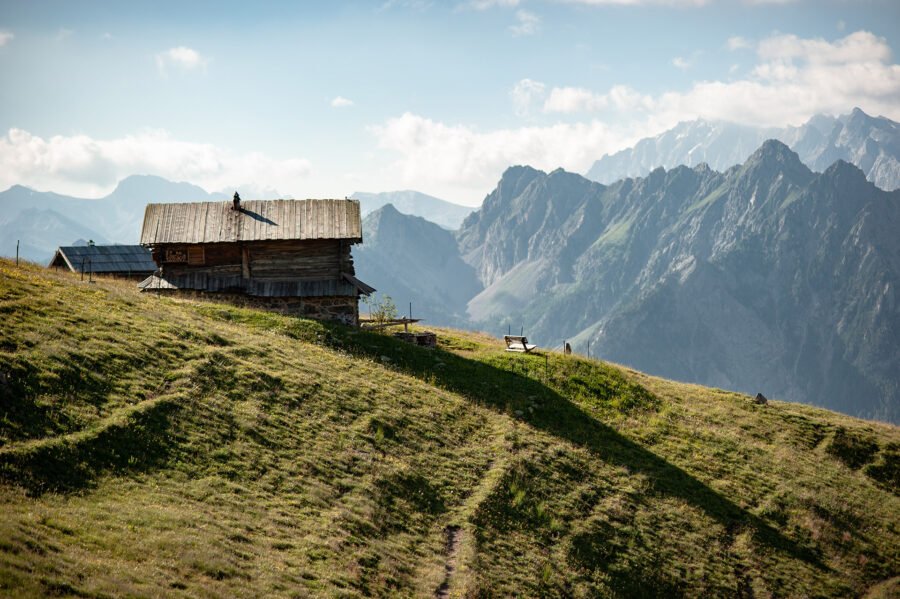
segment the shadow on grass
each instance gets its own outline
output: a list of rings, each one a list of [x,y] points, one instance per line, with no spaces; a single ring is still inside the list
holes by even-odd
[[[647,475],[653,492],[681,499],[701,510],[730,531],[743,525],[752,528],[757,539],[763,544],[822,569],[827,569],[815,552],[798,544],[757,516],[753,515],[686,472],[607,426],[542,382],[528,376],[440,349],[425,350],[381,334],[349,331],[341,327],[329,326],[328,344],[339,349],[387,363],[393,367],[463,396],[476,403],[509,414],[534,427],[589,450],[607,463]],[[540,398],[540,407],[532,412],[527,409],[530,398]]]
[[[171,416],[180,409],[177,401],[164,400],[149,400],[139,409],[130,410],[128,414],[99,429],[49,439],[15,448],[4,448],[0,453],[0,480],[20,485],[32,496],[39,496],[47,492],[74,492],[92,486],[101,475],[108,472],[120,474],[151,469],[163,464],[172,447],[174,441],[169,433]]]

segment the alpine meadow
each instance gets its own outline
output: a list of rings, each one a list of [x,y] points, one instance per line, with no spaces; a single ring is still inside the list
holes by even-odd
[[[894,0],[347,0],[330,2],[0,0],[0,598],[171,598],[650,599],[900,598],[900,46],[900,5]]]

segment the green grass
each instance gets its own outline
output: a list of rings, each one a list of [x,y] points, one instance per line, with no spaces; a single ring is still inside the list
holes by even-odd
[[[594,244],[597,245],[620,245],[628,240],[628,234],[635,218],[635,215],[631,215],[630,217],[624,218],[617,222],[608,226]]]
[[[139,295],[129,282],[80,283],[75,277],[0,261],[0,553],[0,594],[15,596],[431,596],[445,582],[452,596],[798,596],[897,595],[900,570],[898,475],[900,432],[894,427],[776,400],[763,407],[736,393],[671,382],[606,363],[553,353],[522,355],[502,352],[502,342],[481,334],[438,329],[439,348],[428,351],[373,333],[230,306]],[[448,556],[448,532],[459,529],[458,544]]]
[[[705,197],[699,200],[687,208],[686,214],[689,214],[706,207],[712,204],[724,195],[728,190],[727,184],[722,184]]]

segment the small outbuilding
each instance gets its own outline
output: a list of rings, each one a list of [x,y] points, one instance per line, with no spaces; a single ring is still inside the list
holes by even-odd
[[[52,268],[65,268],[72,272],[132,279],[143,280],[152,274],[156,267],[149,250],[139,245],[96,245],[92,244],[77,246],[62,246],[57,249],[53,258],[48,265]]]
[[[138,285],[143,291],[215,298],[239,304],[324,320],[335,320],[354,325],[359,324],[358,297],[376,290],[356,278],[350,246],[363,241],[358,200],[259,200],[242,202],[236,193],[234,202],[216,202],[149,204],[146,209],[140,243],[149,248],[158,271]]]

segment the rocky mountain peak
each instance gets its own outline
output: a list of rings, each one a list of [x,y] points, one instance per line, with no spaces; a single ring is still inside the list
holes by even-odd
[[[845,191],[855,189],[865,188],[871,185],[867,180],[863,171],[856,166],[843,160],[837,160],[823,173],[823,177],[829,180],[831,184],[838,190]]]
[[[777,139],[789,146],[810,169],[821,173],[837,159],[842,158],[860,167],[868,179],[882,189],[889,190],[900,188],[900,124],[884,117],[874,117],[855,107],[851,112],[838,117],[822,114],[813,116],[801,127],[761,128],[720,121],[707,122],[702,120],[682,122],[657,136],[641,140],[632,147],[603,157],[594,164],[585,176],[606,185],[627,177],[643,177],[659,165],[669,169],[681,164],[691,166],[707,161],[713,169],[724,173],[735,164],[744,164],[765,139]]]
[[[802,164],[798,155],[794,152],[784,143],[776,139],[767,139],[759,148],[756,152],[749,157],[748,162],[768,163],[775,162],[779,162],[785,164]]]

